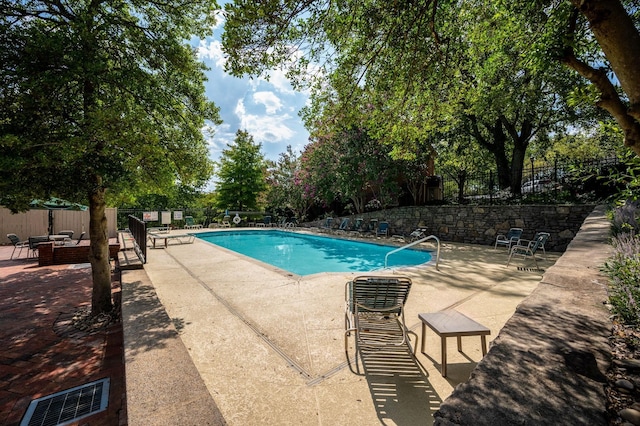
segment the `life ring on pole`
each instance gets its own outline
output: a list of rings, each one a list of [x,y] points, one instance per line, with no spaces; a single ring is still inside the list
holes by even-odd
[[[238,214],[236,214],[233,219],[234,224],[238,225],[241,221],[241,219]]]

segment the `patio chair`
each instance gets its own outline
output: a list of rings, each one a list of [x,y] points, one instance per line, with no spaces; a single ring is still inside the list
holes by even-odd
[[[511,247],[509,258],[506,266],[508,267],[513,256],[515,255],[519,255],[523,256],[523,259],[529,258],[533,259],[537,269],[539,269],[537,262],[536,256],[536,252],[542,247],[543,247],[549,237],[549,233],[543,232],[538,232],[534,240],[520,240],[518,244]]]
[[[365,236],[370,237],[375,236],[378,228],[378,219],[372,218],[373,219],[369,219],[368,223],[363,227],[363,231]]]
[[[64,239],[63,244],[65,244],[68,242],[70,242],[73,236],[74,232],[73,230],[63,230],[56,233],[59,235],[65,235],[68,237]]]
[[[81,243],[80,242],[86,233],[87,232],[81,232],[80,235],[74,244],[74,242],[70,240],[69,241],[65,241],[64,244],[66,246],[76,246]]]
[[[185,224],[184,228],[186,229],[190,229],[193,227],[195,227],[195,222],[193,217],[191,216],[184,216]]]
[[[349,218],[344,218],[341,222],[339,226],[336,230],[337,233],[343,233],[348,231],[350,220]]]
[[[406,345],[412,356],[415,352],[410,346],[408,336],[409,330],[405,324],[404,308],[412,283],[411,278],[400,276],[359,276],[348,282],[345,287],[345,300],[346,304],[345,317],[345,351],[348,356],[348,339],[352,331],[355,335],[356,365],[359,350],[364,347],[378,348],[387,346],[398,347]]]
[[[229,215],[225,215],[222,220],[222,222],[221,227],[225,228],[229,228],[231,227],[230,222],[231,219]]]
[[[420,227],[420,226],[417,228],[409,234],[409,236],[404,238],[406,242],[411,242],[416,241],[425,237],[426,237],[427,228],[425,227]]]
[[[539,250],[542,250],[543,254],[543,258],[546,260],[547,259],[546,254],[545,245],[548,240],[549,240],[550,236],[551,235],[547,232],[539,232],[534,235],[534,236],[533,240],[537,240],[540,236],[544,236],[543,237]]]
[[[509,249],[515,244],[519,244],[520,237],[522,236],[523,230],[522,228],[510,228],[506,234],[498,234],[496,238],[494,249],[497,249],[498,245],[505,246]]]
[[[331,217],[327,217],[321,227],[320,230],[330,231],[332,229],[333,223],[333,218]]]
[[[29,248],[29,241],[21,241],[19,237],[16,234],[10,233],[6,235],[14,246],[11,256],[10,255],[10,259],[11,261],[16,250],[16,249],[20,249],[17,258],[19,258],[21,253],[24,248]]]
[[[37,257],[38,247],[41,243],[46,243],[50,242],[50,240],[48,236],[37,236],[33,237],[29,237],[28,239],[29,251],[30,257]]]
[[[383,221],[378,224],[377,230],[376,228],[375,233],[376,237],[379,236],[389,237],[389,223],[385,221]]]
[[[359,233],[362,232],[362,228],[364,220],[363,218],[356,218],[355,220],[349,229],[349,232],[355,232]]]

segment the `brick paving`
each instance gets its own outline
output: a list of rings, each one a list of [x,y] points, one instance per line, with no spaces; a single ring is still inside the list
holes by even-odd
[[[74,314],[90,306],[92,282],[90,268],[71,265],[62,265],[39,267],[36,259],[24,259],[24,250],[20,260],[9,260],[12,250],[11,246],[0,246],[0,425],[18,425],[32,400],[107,377],[110,378],[109,404],[106,411],[85,418],[72,425],[110,426],[127,424],[126,407],[122,324],[119,322],[103,330],[90,333],[76,329],[71,323]],[[121,293],[119,277],[114,273],[112,283],[114,302],[119,306]]]

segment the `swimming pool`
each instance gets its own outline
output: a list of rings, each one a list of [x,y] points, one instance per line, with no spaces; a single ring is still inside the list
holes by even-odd
[[[239,231],[209,232],[196,234],[197,237],[214,244],[302,276],[323,272],[368,272],[385,267],[385,255],[396,248],[377,244],[275,230],[243,230]],[[389,256],[387,266],[395,268],[419,265],[431,261],[431,255],[429,251],[406,249]]]

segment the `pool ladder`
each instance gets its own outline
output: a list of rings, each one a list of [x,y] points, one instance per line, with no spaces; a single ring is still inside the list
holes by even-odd
[[[393,250],[387,253],[385,257],[385,263],[384,268],[387,269],[387,260],[390,255],[411,247],[413,246],[431,239],[435,240],[437,242],[436,265],[435,264],[436,270],[439,270],[438,265],[439,267],[440,247],[440,240],[434,235],[430,235],[428,236],[410,243],[406,245]]]

